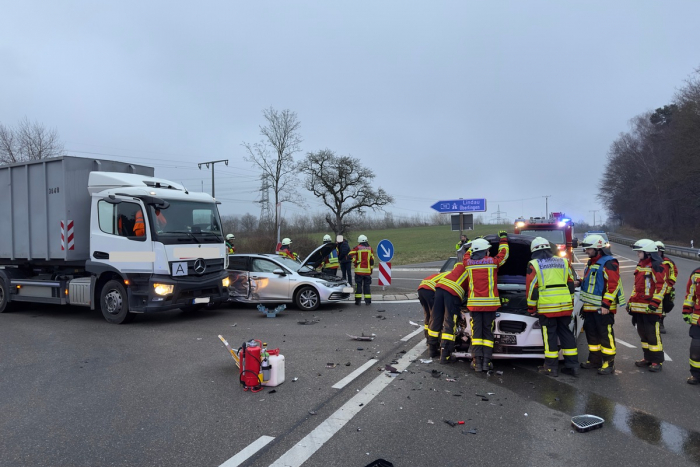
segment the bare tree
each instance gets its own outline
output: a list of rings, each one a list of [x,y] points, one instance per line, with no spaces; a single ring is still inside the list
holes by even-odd
[[[331,210],[331,214],[326,216],[326,221],[336,235],[344,234],[351,224],[343,222],[348,214],[355,213],[362,216],[367,209],[380,210],[384,206],[393,203],[393,198],[386,193],[382,188],[372,189],[371,183],[375,176],[372,170],[361,165],[359,159],[348,156],[337,156],[331,151],[326,149],[313,153],[308,153],[305,159],[300,163],[300,171],[306,174],[305,188],[310,191],[317,197]]]
[[[246,160],[259,168],[267,178],[274,193],[275,231],[277,231],[280,224],[279,211],[276,207],[282,202],[291,202],[298,205],[304,205],[296,190],[297,184],[297,164],[294,159],[294,153],[299,152],[302,140],[299,134],[300,123],[295,112],[284,110],[280,112],[271,107],[262,111],[268,125],[260,126],[260,132],[264,139],[255,144],[243,143],[248,153]]]
[[[60,143],[56,129],[47,129],[42,125],[36,122],[32,124],[26,117],[14,128],[8,127],[0,123],[0,164],[8,164],[26,161],[37,160],[59,156],[63,153],[63,145]]]

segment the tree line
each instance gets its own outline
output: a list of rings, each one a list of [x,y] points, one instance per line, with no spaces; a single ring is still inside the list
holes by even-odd
[[[630,131],[621,133],[612,144],[608,153],[606,166],[599,184],[598,197],[611,214],[609,221],[652,232],[660,238],[690,238],[700,230],[700,194],[696,187],[700,176],[700,67],[688,78],[669,104],[636,116],[630,120]]]

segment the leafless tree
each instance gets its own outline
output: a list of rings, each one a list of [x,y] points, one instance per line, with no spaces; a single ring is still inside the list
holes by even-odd
[[[64,146],[60,143],[56,129],[47,129],[42,125],[36,122],[32,124],[26,117],[14,128],[4,125],[0,122],[0,165],[48,158],[62,155]]]
[[[300,163],[300,170],[306,175],[305,188],[317,196],[332,213],[326,216],[326,221],[335,234],[344,234],[350,225],[344,221],[349,214],[355,213],[362,216],[367,209],[381,210],[383,206],[393,203],[393,198],[381,188],[372,189],[372,181],[375,177],[372,170],[363,166],[358,159],[347,156],[337,156],[331,151],[327,149],[312,153],[308,153],[305,159]]]
[[[262,141],[253,144],[243,143],[248,153],[246,160],[259,168],[267,178],[274,194],[275,232],[280,224],[279,211],[276,207],[282,202],[291,202],[298,205],[304,205],[297,192],[298,174],[297,164],[294,159],[294,154],[300,151],[301,138],[299,132],[301,124],[297,117],[296,113],[289,110],[278,111],[271,107],[263,111],[263,115],[267,122],[266,126],[260,126],[260,133],[264,137]]]

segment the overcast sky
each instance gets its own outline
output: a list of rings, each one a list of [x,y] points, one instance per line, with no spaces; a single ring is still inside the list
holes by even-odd
[[[5,2],[0,13],[0,123],[13,126],[25,117],[57,130],[68,155],[109,158],[155,166],[157,175],[184,183],[190,189],[210,191],[211,172],[197,169],[197,162],[228,158],[229,166],[217,165],[216,190],[223,214],[260,214],[260,174],[245,158],[242,142],[257,142],[264,108],[295,111],[301,123],[302,154],[326,148],[358,158],[376,173],[375,183],[397,199],[389,209],[396,217],[435,212],[429,207],[439,199],[487,198],[489,220],[499,207],[508,217],[544,215],[545,195],[549,195],[549,211],[564,211],[575,219],[593,220],[591,210],[602,208],[595,196],[609,146],[635,115],[667,104],[684,81],[700,64],[700,1],[421,1],[321,1],[195,2],[159,1],[26,1]],[[284,215],[302,214],[303,209],[284,205]],[[323,207],[309,195],[310,211],[321,212]]]

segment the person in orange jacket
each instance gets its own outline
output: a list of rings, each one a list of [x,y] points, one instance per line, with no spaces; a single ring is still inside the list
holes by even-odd
[[[366,305],[371,305],[371,293],[370,289],[372,272],[375,261],[374,253],[365,235],[358,235],[358,245],[351,250],[348,255],[353,261],[355,269],[355,279],[356,285],[355,304],[360,306],[363,297]]]
[[[432,274],[423,279],[420,283],[417,291],[418,293],[418,298],[424,312],[424,335],[428,344],[428,333],[430,321],[434,304],[436,283],[449,272],[447,272]],[[433,352],[429,357],[434,358],[439,356],[439,352]]]
[[[689,334],[691,341],[689,353],[690,371],[691,375],[687,380],[687,384],[696,385],[700,384],[700,268],[696,268],[691,274],[687,283],[685,299],[683,305],[683,320],[690,325]],[[700,256],[700,251],[697,255]]]
[[[667,290],[662,301],[662,308],[663,312],[660,321],[660,334],[666,334],[664,323],[665,316],[674,308],[675,292],[675,285],[678,274],[678,269],[674,262],[665,255],[665,244],[660,241],[656,241],[657,248],[666,269],[666,274]]]

